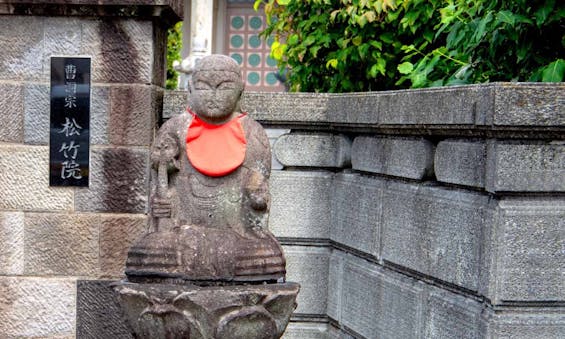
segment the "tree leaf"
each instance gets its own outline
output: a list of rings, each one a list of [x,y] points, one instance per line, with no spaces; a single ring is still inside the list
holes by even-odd
[[[310,46],[311,45],[315,42],[316,42],[316,37],[312,35],[309,35],[305,40],[303,44],[306,46]]]
[[[338,60],[336,59],[332,59],[328,60],[326,64],[326,68],[332,67],[332,68],[336,69],[338,64]]]
[[[289,37],[288,41],[288,45],[295,45],[297,44],[299,39],[297,34],[293,34]]]
[[[542,82],[561,82],[564,80],[565,70],[565,60],[561,59],[557,59],[545,67],[542,73]]]
[[[515,22],[515,18],[514,14],[510,11],[506,10],[501,10],[503,11],[499,11],[496,16],[498,21],[501,22],[509,24],[512,26],[514,26]]]
[[[534,14],[536,21],[537,26],[540,27],[547,19],[549,15],[552,11],[554,7],[555,3],[555,0],[548,0],[550,1],[546,1],[544,5],[539,8]]]
[[[317,45],[312,47],[309,50],[312,55],[316,58],[319,50],[322,46]]]
[[[356,36],[352,39],[352,43],[356,46],[359,46],[362,42],[363,39],[362,36],[358,36],[360,35]]]
[[[413,71],[414,67],[413,64],[407,61],[397,66],[397,70],[402,74],[409,74]]]
[[[263,1],[264,0],[255,0],[253,7],[254,10],[257,11],[258,11],[259,8]]]

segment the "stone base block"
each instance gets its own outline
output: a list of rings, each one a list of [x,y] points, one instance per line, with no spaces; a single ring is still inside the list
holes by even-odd
[[[115,285],[126,318],[136,337],[142,339],[177,338],[206,339],[211,338],[228,339],[280,338],[284,331],[296,306],[295,300],[300,287],[297,283],[268,284],[260,285],[239,285],[203,287],[191,285],[159,284],[139,284],[120,282]]]

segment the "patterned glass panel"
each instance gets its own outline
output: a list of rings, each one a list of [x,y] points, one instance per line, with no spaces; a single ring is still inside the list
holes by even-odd
[[[253,1],[237,0],[232,1],[228,1],[227,14],[226,50],[228,55],[238,62],[242,68],[244,78],[246,82],[246,90],[251,91],[284,91],[286,87],[277,79],[278,69],[276,65],[276,61],[270,58],[270,46],[274,40],[270,39],[266,42],[258,35],[265,28],[265,17],[260,13],[253,11]]]

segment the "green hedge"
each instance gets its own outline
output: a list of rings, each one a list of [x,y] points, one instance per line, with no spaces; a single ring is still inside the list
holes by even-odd
[[[565,5],[555,0],[502,0],[256,0],[255,7],[264,11],[267,17],[267,28],[263,33],[263,37],[274,36],[274,42],[271,47],[271,54],[279,63],[281,71],[286,71],[291,90],[304,91],[343,92],[411,88],[498,81],[563,81],[565,70]]]

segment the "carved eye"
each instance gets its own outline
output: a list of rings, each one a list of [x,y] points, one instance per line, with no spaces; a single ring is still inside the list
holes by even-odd
[[[211,86],[210,85],[206,83],[201,81],[197,81],[194,85],[194,88],[197,90],[210,90],[211,88]]]
[[[236,89],[237,85],[233,82],[231,81],[227,81],[229,82],[223,82],[220,84],[219,84],[217,88],[221,90],[234,89]]]

